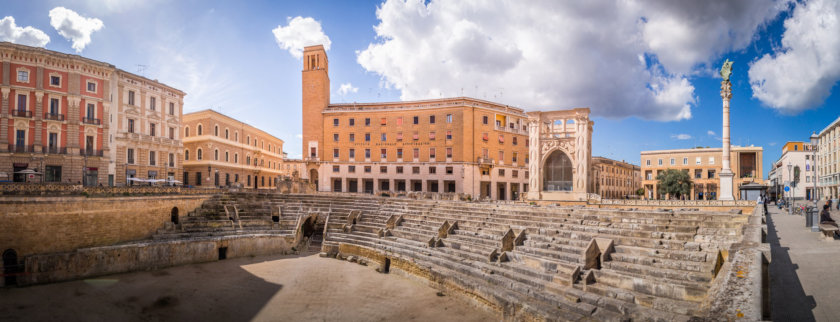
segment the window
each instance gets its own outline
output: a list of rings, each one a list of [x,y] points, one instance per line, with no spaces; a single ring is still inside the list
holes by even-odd
[[[225,151],[225,162],[229,162],[229,152],[227,151]]]
[[[517,152],[513,152],[512,155],[512,162],[515,162],[513,163],[517,162]]]
[[[702,158],[700,157],[696,157],[695,163],[697,164],[695,165],[701,165],[702,162],[701,161]]]
[[[229,139],[229,130],[227,129],[225,129],[225,139]]]
[[[708,162],[710,165],[714,165],[715,163],[715,158],[713,157],[709,157]]]
[[[189,127],[186,127],[185,130],[184,137],[189,137]]]
[[[87,91],[95,93],[96,91],[96,85],[98,85],[94,82],[87,82]]]
[[[418,132],[414,132],[413,136],[413,140],[419,140],[419,134]]]
[[[397,120],[397,122],[396,122],[398,126],[402,126],[403,122],[403,118],[402,117],[398,117]]]
[[[130,148],[128,149],[127,150],[127,163],[130,164],[134,164],[135,162],[134,153],[134,149]]]
[[[436,152],[434,147],[431,147],[429,150],[429,159],[430,161],[434,161],[436,157]]]
[[[365,118],[364,125],[366,126],[370,126],[371,123],[370,118]]]
[[[701,179],[702,177],[702,169],[695,169],[695,179]]]
[[[22,94],[20,94],[18,95],[18,99],[17,110],[20,111],[26,111],[27,109],[27,96]]]
[[[202,160],[203,158],[202,153],[202,149],[198,149],[197,152],[197,160]]]
[[[197,135],[202,135],[202,126],[200,123],[197,128]]]
[[[381,133],[381,140],[382,142],[386,142],[387,140],[386,133]]]
[[[379,171],[379,172],[385,174],[383,173],[387,173],[387,166],[380,166]]]
[[[429,175],[430,174],[436,174],[436,167],[432,166],[428,168]]]
[[[396,173],[401,174],[404,172],[403,167],[401,166],[397,166],[396,169]]]
[[[418,123],[419,125],[419,118],[418,116],[414,116],[413,119],[413,124],[417,125]]]
[[[149,135],[151,136],[155,136],[156,134],[156,124],[152,123],[150,123],[150,130]]]
[[[397,135],[396,140],[398,141],[402,141],[403,139],[403,134],[402,132],[398,132]]]
[[[351,165],[352,166],[348,166],[348,172],[351,173],[355,173],[355,166]]]
[[[370,159],[371,153],[370,149],[365,149],[365,159]]]
[[[518,170],[512,170],[511,175],[512,178],[517,178],[518,176]]]
[[[184,155],[185,161],[189,161],[189,150],[184,149],[186,150],[184,150]]]
[[[380,125],[384,126],[387,125],[387,119],[383,117],[383,118],[380,119]]]
[[[416,167],[412,167],[412,174],[420,174],[420,167],[418,166],[414,166]]]
[[[354,133],[350,133],[349,136],[349,140],[350,142],[354,142],[355,140],[355,135]]]
[[[518,143],[517,138],[518,137],[514,136],[512,138],[512,145],[517,145]]]
[[[489,154],[488,149],[484,148],[483,150],[482,148],[482,154],[481,154],[484,159],[488,159],[489,158]]]
[[[487,132],[483,132],[485,133],[482,133],[482,140],[484,141],[488,141],[489,139],[489,134]]]
[[[29,82],[29,72],[24,70],[20,70],[22,71],[18,71],[18,76],[17,78],[18,82]]]
[[[156,97],[150,97],[150,104],[149,106],[150,110],[155,111],[156,109]]]
[[[61,78],[58,76],[51,75],[50,78],[50,85],[55,86],[60,86],[61,82]]]
[[[169,139],[174,139],[174,135],[175,129],[172,127],[170,127],[169,130]]]
[[[504,142],[504,135],[502,134],[500,134],[498,139],[500,144],[503,144]]]
[[[149,165],[153,165],[152,166],[156,165],[156,152],[154,151],[149,151]]]
[[[91,120],[95,118],[95,104],[94,104],[90,103],[92,104],[87,104],[86,109],[86,117]]]
[[[403,157],[403,150],[402,148],[398,148],[397,151],[397,157],[398,159],[402,159]]]
[[[671,158],[670,161],[670,165],[675,165],[675,158]]]
[[[128,91],[128,104],[134,106],[135,104],[135,92],[133,91]]]
[[[429,118],[429,124],[435,124],[435,115],[430,115]]]
[[[246,155],[246,165],[251,165],[251,157],[248,155]]]
[[[218,137],[219,135],[219,126],[217,125],[215,126],[214,127],[214,135]]]
[[[135,133],[135,120],[133,119],[128,119],[128,133]],[[186,131],[188,132],[189,129],[187,127]]]
[[[246,138],[246,144],[250,145],[250,137],[249,134]]]
[[[339,140],[339,134],[335,133],[333,135],[333,140],[334,142],[338,142]]]
[[[415,159],[419,159],[419,148],[414,148],[413,151],[413,158]]]
[[[482,123],[485,125],[489,124],[488,123],[488,116],[484,115],[486,116],[482,116]]]
[[[333,149],[333,157],[335,158],[339,158],[339,149],[335,148],[337,149]]]
[[[371,166],[364,166],[364,173],[371,173],[372,171],[372,170]]]
[[[504,151],[502,150],[500,150],[498,155],[499,157],[498,161],[500,162],[504,162]]]
[[[446,117],[446,123],[452,123],[453,121],[453,115],[451,114],[447,114]]]
[[[50,101],[49,110],[49,114],[52,115],[58,115],[59,113],[59,99],[55,98],[51,98]]]
[[[663,165],[663,160],[661,159],[658,160],[658,165],[661,166]]]
[[[365,142],[370,142],[371,138],[370,137],[370,133],[365,133]]]
[[[446,140],[452,140],[452,131],[446,131]]]
[[[500,177],[504,177],[505,175],[505,169],[498,169],[498,176]]]
[[[333,166],[332,170],[335,174],[336,173],[340,172],[340,166],[336,165],[334,166]]]
[[[383,160],[387,159],[387,149],[381,149],[380,154],[380,158]]]
[[[688,161],[688,158],[683,158],[683,165],[687,165]]]
[[[716,171],[714,170],[708,170],[707,174],[707,178],[711,179],[715,178],[715,175]]]
[[[169,154],[169,167],[174,167],[174,154],[170,153]]]
[[[355,120],[354,118],[350,118],[348,121],[349,126],[354,126],[355,124]],[[336,124],[337,126],[337,123]]]
[[[216,149],[214,151],[214,160],[217,161],[219,160],[219,151],[220,150]]]
[[[333,121],[333,125],[335,126],[339,126],[339,120],[338,118],[334,118]],[[350,119],[350,126],[354,125],[353,124],[353,119]]]
[[[452,175],[454,172],[454,168],[452,167],[446,167],[445,170],[445,174],[450,175]]]
[[[174,109],[175,111],[174,104],[175,103],[170,103],[169,106],[169,115],[174,115]]]
[[[453,152],[451,147],[447,147],[446,150],[446,158],[450,159],[452,158],[452,154]]]
[[[436,136],[436,134],[433,130],[432,132],[429,132],[429,140],[435,140]]]

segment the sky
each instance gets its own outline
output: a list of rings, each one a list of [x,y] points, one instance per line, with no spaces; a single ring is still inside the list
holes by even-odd
[[[262,129],[284,140],[284,149],[293,159],[301,156],[301,53],[304,46],[323,43],[328,48],[332,103],[375,102],[466,96],[517,106],[527,111],[590,107],[594,121],[592,154],[639,164],[640,151],[721,145],[722,112],[719,69],[725,59],[733,60],[731,115],[733,145],[764,147],[764,177],[781,154],[781,146],[788,141],[806,141],[840,116],[840,35],[840,0],[709,0],[486,1],[482,0],[288,1],[132,0],[28,1],[0,0],[0,40],[40,47],[99,60],[186,91],[185,113],[211,108]]]

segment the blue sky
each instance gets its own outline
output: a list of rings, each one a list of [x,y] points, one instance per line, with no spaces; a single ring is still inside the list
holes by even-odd
[[[0,40],[29,44],[96,59],[171,85],[187,93],[185,112],[212,108],[270,132],[285,141],[284,149],[292,157],[300,157],[301,61],[292,53],[308,42],[328,40],[333,103],[469,96],[518,106],[527,110],[590,107],[594,115],[593,154],[639,164],[639,151],[720,145],[721,109],[719,66],[727,58],[734,61],[732,111],[732,144],[763,146],[765,175],[786,141],[807,139],[839,116],[837,82],[840,77],[839,3],[830,0],[658,1],[518,2],[438,1],[109,1],[0,1]]]

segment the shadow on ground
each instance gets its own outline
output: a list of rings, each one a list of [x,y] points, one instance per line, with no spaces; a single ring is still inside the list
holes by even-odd
[[[812,311],[816,306],[816,302],[813,296],[806,295],[797,273],[798,265],[793,263],[789,255],[789,247],[782,247],[772,216],[768,214],[766,218],[767,226],[767,241],[771,247],[770,281],[771,287],[771,320],[776,321],[816,321]]]

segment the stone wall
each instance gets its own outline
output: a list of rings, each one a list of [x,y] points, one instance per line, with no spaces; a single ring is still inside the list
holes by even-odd
[[[142,270],[149,270],[172,266],[220,260],[220,248],[225,248],[225,257],[230,258],[290,253],[292,244],[288,237],[273,235],[244,235],[242,236],[228,236],[190,240],[184,240],[145,242],[114,246],[87,248],[69,252],[28,256],[25,260],[25,273],[18,277],[18,285],[46,283]]]
[[[186,196],[172,196],[114,197],[109,198],[63,197],[0,197],[0,251],[13,248],[17,253],[19,258],[36,254],[72,251],[81,248],[113,245],[130,241],[148,239],[169,220],[173,208],[177,208],[180,216],[185,216],[211,196],[203,195]]]

